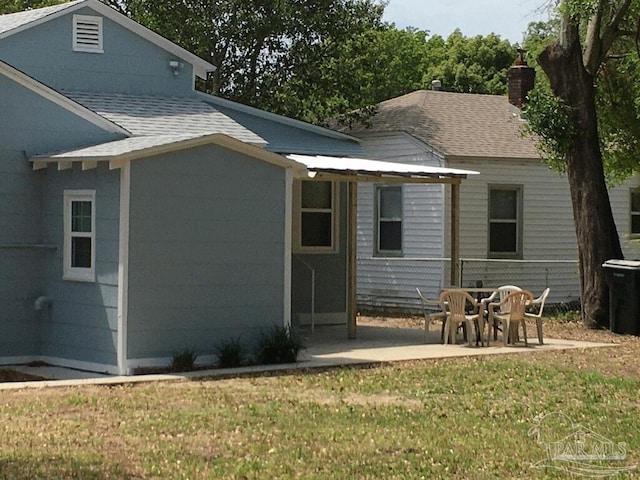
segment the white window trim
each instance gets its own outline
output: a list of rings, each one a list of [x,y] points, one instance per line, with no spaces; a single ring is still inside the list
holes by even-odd
[[[95,267],[96,221],[95,190],[64,190],[64,223],[63,268],[63,280],[87,282],[95,282]],[[91,201],[91,232],[88,234],[80,235],[76,233],[72,236],[71,225],[72,201]],[[91,238],[91,267],[87,268],[71,267],[72,252],[72,237],[74,236],[86,236]]]
[[[381,185],[375,187],[375,235],[375,252],[378,255],[393,256],[403,256],[404,232],[404,193],[401,185]],[[401,217],[381,217],[380,212],[380,199],[381,191],[389,188],[395,188],[400,190],[401,200]],[[401,228],[401,244],[399,250],[384,250],[380,248],[380,225],[383,221],[390,222],[400,222]]]
[[[339,252],[339,189],[336,182],[331,182],[332,190],[332,219],[331,246],[327,247],[309,246],[302,246],[302,240],[301,236],[302,228],[302,216],[303,210],[301,206],[302,196],[302,180],[295,180],[293,186],[293,247],[292,249],[294,253],[305,254],[330,254]],[[312,180],[303,180],[306,181],[314,181]]]
[[[524,193],[522,185],[510,185],[488,184],[487,209],[487,258],[498,259],[523,259],[523,213]],[[500,190],[515,191],[517,204],[516,207],[516,214],[517,216],[515,220],[498,220],[492,221],[490,214],[491,203],[491,191]],[[490,250],[491,242],[491,223],[510,223],[516,225],[516,252],[494,252]]]
[[[73,15],[73,51],[91,53],[104,53],[103,46],[103,18],[98,16],[77,15]],[[97,27],[98,43],[97,45],[78,43],[78,23],[92,24]]]

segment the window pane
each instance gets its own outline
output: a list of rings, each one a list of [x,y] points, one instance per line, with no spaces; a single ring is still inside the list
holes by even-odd
[[[631,220],[631,233],[634,234],[640,234],[640,215],[632,215]]]
[[[71,263],[71,267],[84,268],[91,268],[91,238],[83,237],[72,237],[72,242]]]
[[[311,247],[332,247],[332,228],[332,214],[320,212],[302,212],[301,240],[302,246]]]
[[[302,181],[302,200],[301,204],[302,208],[327,209],[332,208],[332,184],[328,181],[320,181],[316,182],[310,181]]]
[[[632,191],[631,196],[631,211],[636,213],[640,213],[640,191]]]
[[[490,243],[489,248],[491,253],[517,253],[516,243],[517,241],[517,225],[514,223],[490,223]]]
[[[379,235],[379,250],[384,251],[401,251],[402,247],[402,223],[398,221],[381,221],[379,226],[380,230]]]
[[[379,188],[380,210],[380,218],[402,218],[402,197],[400,188]]]
[[[71,226],[72,232],[91,232],[91,201],[72,201],[72,221]]]
[[[517,191],[513,190],[498,190],[490,190],[490,219],[510,219],[515,220],[517,217]]]

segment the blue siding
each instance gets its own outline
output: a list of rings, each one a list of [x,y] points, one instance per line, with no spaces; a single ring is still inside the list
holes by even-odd
[[[44,241],[57,247],[54,255],[49,256],[45,267],[46,295],[53,298],[52,318],[42,325],[42,355],[110,365],[117,365],[116,341],[119,250],[119,233],[120,170],[108,170],[108,165],[102,164],[96,169],[83,171],[78,163],[72,170],[57,171],[52,166],[45,173],[47,178],[44,189],[43,213],[44,225]],[[63,192],[68,189],[96,190],[96,283],[89,283],[63,280]]]
[[[134,359],[171,357],[174,353],[187,347],[196,349],[199,354],[211,353],[216,344],[231,337],[253,338],[261,329],[283,323],[285,178],[285,169],[215,146],[208,146],[195,149],[132,162],[131,178],[128,337],[128,358]]]
[[[343,156],[363,156],[363,151],[358,141],[327,136],[282,122],[271,120],[223,106],[214,101],[212,103],[217,109],[237,122],[257,134],[268,142],[268,149],[277,153]],[[206,97],[201,96],[205,100],[206,102]]]
[[[0,76],[0,200],[0,306],[0,327],[2,331],[0,338],[0,358],[7,357],[38,355],[40,351],[40,328],[46,319],[45,313],[34,309],[34,300],[45,293],[43,264],[56,256],[56,250],[32,246],[45,244],[42,225],[43,185],[44,172],[34,172],[26,157],[31,154],[42,153],[114,139],[114,134],[105,132],[41,97],[5,77]]]
[[[98,15],[92,9],[84,8],[12,35],[0,42],[0,59],[21,70],[42,82],[58,90],[66,90],[131,93],[135,94],[188,95],[194,90],[192,65],[179,61],[185,65],[178,75],[174,77],[168,62],[176,59],[173,55],[130,31],[107,19],[103,19],[104,53],[73,52],[72,44],[73,14]]]

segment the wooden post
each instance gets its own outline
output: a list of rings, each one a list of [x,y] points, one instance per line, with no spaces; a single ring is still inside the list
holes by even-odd
[[[450,279],[453,286],[458,285],[459,280],[458,271],[460,261],[459,254],[459,224],[460,216],[459,212],[460,208],[460,182],[455,182],[451,184],[451,225],[450,240],[451,254]]]
[[[347,264],[347,331],[349,339],[356,339],[356,333],[357,297],[356,285],[357,261],[357,181],[350,181],[348,184],[348,219]]]

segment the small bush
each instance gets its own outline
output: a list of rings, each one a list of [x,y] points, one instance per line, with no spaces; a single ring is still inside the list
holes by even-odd
[[[245,348],[241,342],[239,337],[223,341],[216,346],[215,350],[218,358],[220,368],[233,368],[241,366],[245,359]]]
[[[292,363],[296,362],[299,351],[304,347],[298,336],[293,333],[289,327],[280,327],[276,326],[267,333],[263,332],[258,343],[256,358],[257,363],[262,364],[269,364]]]
[[[171,365],[170,364],[171,371],[176,372],[193,371],[195,363],[197,356],[193,349],[186,348],[181,351],[177,352],[173,355]]]

